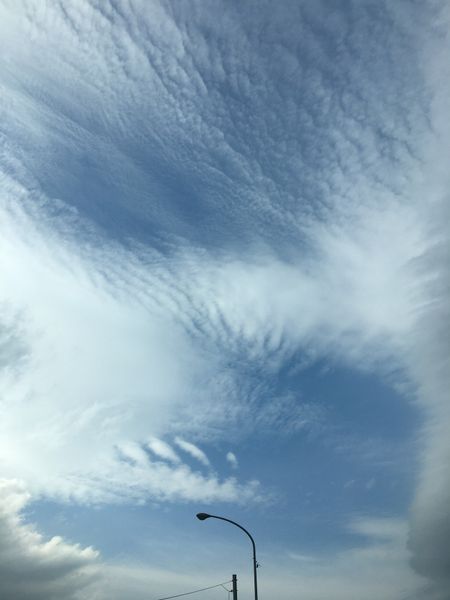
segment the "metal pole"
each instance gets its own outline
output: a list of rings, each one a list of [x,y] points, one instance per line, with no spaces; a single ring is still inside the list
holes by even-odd
[[[237,600],[237,578],[236,574],[233,574],[232,577],[232,584],[233,600]]]
[[[254,541],[253,544],[253,564],[254,584],[254,588],[255,600],[258,600],[258,596],[257,577],[257,572],[258,564],[256,558],[256,551]]]
[[[253,564],[254,586],[254,596],[255,600],[258,600],[257,576],[257,572],[258,564],[256,558],[256,548],[254,540],[250,533],[243,527],[234,521],[230,519],[223,517],[215,515],[211,515],[206,513],[199,513],[196,515],[199,520],[204,520],[208,518],[214,518],[228,522],[236,526],[243,531],[244,531],[251,541],[253,550]]]

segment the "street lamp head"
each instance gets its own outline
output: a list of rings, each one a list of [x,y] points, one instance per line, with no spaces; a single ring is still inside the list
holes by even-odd
[[[211,517],[212,516],[206,513],[197,513],[196,517],[200,520],[204,520]]]

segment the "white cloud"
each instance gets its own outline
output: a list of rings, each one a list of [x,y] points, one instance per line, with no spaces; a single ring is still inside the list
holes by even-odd
[[[221,569],[203,568],[200,574],[192,565],[186,566],[181,555],[176,570],[149,565],[135,564],[125,560],[108,562],[92,547],[82,547],[78,544],[68,542],[58,536],[47,539],[39,532],[34,524],[25,523],[25,511],[34,498],[19,481],[0,479],[0,598],[7,600],[59,600],[64,597],[70,600],[119,600],[125,597],[148,598],[149,593],[156,598],[169,594],[188,591],[205,585],[217,583],[217,574]],[[163,472],[165,484],[169,486],[180,484],[172,480],[177,478],[189,487],[189,474],[178,469],[172,478]],[[200,497],[209,501],[210,482],[203,480],[194,484],[193,489],[198,489],[198,484],[202,484],[205,494]],[[195,559],[195,553],[201,554],[202,549],[196,547],[193,539],[193,551],[187,555]],[[139,453],[129,449],[135,459],[140,459]],[[220,491],[226,497],[228,488],[224,485]]]
[[[232,468],[236,469],[238,466],[238,461],[236,456],[233,452],[229,451],[226,455],[226,460],[228,461]]]
[[[259,586],[262,594],[293,600],[298,597],[299,591],[311,600],[326,600],[331,596],[340,600],[366,598],[370,600],[395,600],[425,597],[445,599],[445,596],[436,596],[423,579],[415,574],[408,564],[409,555],[406,549],[408,523],[400,519],[366,517],[348,523],[348,530],[355,534],[353,543],[346,549],[333,553],[305,554],[296,550],[283,550],[265,545],[259,548],[262,567],[258,572]],[[248,548],[246,544],[230,544],[221,540],[215,543],[213,538],[205,548],[204,540],[191,542],[189,554],[179,558],[176,570],[167,569],[143,568],[137,565],[104,565],[102,571],[104,575],[103,588],[108,597],[114,600],[130,594],[138,600],[147,597],[150,589],[155,597],[161,597],[171,594],[181,593],[218,582],[217,573],[223,573],[223,564],[247,565],[248,561]],[[253,586],[251,568],[238,570],[238,584],[242,594],[251,595]],[[201,576],[195,567],[202,563]],[[223,582],[228,577],[224,573]]]
[[[232,545],[212,539],[209,551],[203,542],[192,540],[189,555],[179,557],[176,570],[127,562],[118,564],[102,560],[95,550],[68,543],[58,537],[47,540],[31,525],[24,525],[21,514],[31,497],[18,482],[2,480],[1,485],[0,514],[0,594],[6,598],[33,600],[67,598],[75,600],[117,600],[130,595],[139,600],[152,596],[157,597],[189,591],[200,587],[217,583],[217,574],[223,572],[224,557],[238,557],[238,563],[246,560],[248,549],[246,545]],[[280,557],[280,549],[263,548],[263,568],[259,572],[260,587],[266,594],[281,595],[288,600],[298,597],[298,590],[314,600],[324,600],[331,595],[337,599],[365,597],[369,600],[409,598],[418,598],[425,582],[408,568],[408,554],[405,548],[408,527],[406,521],[396,519],[358,518],[348,524],[348,528],[355,536],[355,542],[350,549],[331,555],[306,555],[293,549]],[[239,585],[242,592],[252,589],[251,572],[239,572]],[[445,596],[436,594],[435,590],[426,589],[427,597],[445,600]],[[194,568],[198,563],[209,565],[199,572]],[[296,561],[294,570],[288,560]]]
[[[120,472],[116,462],[102,465],[103,482],[99,486],[100,499],[103,490],[104,499],[108,499],[108,491],[112,496],[123,488],[125,498],[143,501],[149,497],[161,500],[182,500],[212,502],[218,500],[225,502],[243,503],[259,501],[264,500],[264,494],[260,489],[259,483],[255,480],[241,484],[233,477],[221,480],[215,475],[204,475],[185,464],[170,465],[165,463],[152,461],[142,447],[132,442],[118,446],[119,456],[126,463],[120,465]],[[197,447],[182,440],[178,440],[180,446],[186,444],[183,449],[204,464],[206,457]]]
[[[255,490],[252,483],[248,489],[249,495],[233,479],[222,482],[195,474],[182,465],[178,468],[150,463],[139,446],[153,436],[150,447],[169,459],[169,448],[154,436],[166,432],[174,413],[204,394],[195,379],[209,376],[213,359],[209,357],[209,365],[174,318],[184,318],[180,311],[175,315],[161,313],[158,303],[144,297],[139,300],[139,277],[147,278],[145,271],[133,270],[134,288],[111,269],[109,283],[100,274],[111,265],[120,266],[125,257],[119,252],[97,262],[94,249],[91,262],[86,262],[74,249],[71,242],[46,229],[46,239],[22,212],[13,217],[7,209],[3,210],[0,267],[3,284],[2,318],[8,328],[8,352],[1,379],[3,397],[0,444],[3,476],[22,476],[33,491],[66,498],[76,497],[78,501],[102,501],[141,497],[151,493],[161,498],[164,475],[171,481],[166,488],[178,498],[193,498],[204,489],[211,500],[217,494],[231,500],[240,496],[250,498]],[[116,450],[117,446],[132,448],[141,455],[142,460],[132,457],[136,463],[148,462],[145,469],[120,462]],[[206,456],[189,443],[184,449],[206,463]],[[155,279],[154,293],[164,293]],[[131,255],[127,273],[134,269]]]
[[[69,544],[58,536],[47,540],[31,525],[24,524],[21,514],[30,498],[23,485],[13,480],[2,480],[0,482],[0,597],[7,599],[22,600],[56,600],[62,598],[77,600],[90,600],[94,598],[92,587],[98,579],[99,575],[98,553],[90,547],[82,548],[76,544]]]
[[[180,463],[181,459],[169,444],[157,438],[151,438],[147,444],[150,450],[154,453],[159,457],[174,463]]]
[[[175,437],[175,442],[177,446],[197,460],[206,466],[210,466],[210,462],[207,456],[198,446],[179,437]]]
[[[448,338],[448,158],[448,40],[438,32],[449,24],[445,9],[418,29],[407,8],[389,8],[406,34],[390,39],[396,50],[390,53],[377,37],[370,73],[357,66],[349,72],[336,61],[332,71],[345,79],[345,90],[330,89],[322,55],[323,40],[306,30],[318,64],[304,65],[289,53],[288,38],[277,56],[277,69],[286,74],[286,85],[277,86],[244,25],[226,10],[220,20],[207,11],[197,11],[198,32],[183,26],[187,9],[180,6],[178,15],[153,2],[142,16],[130,9],[114,17],[86,2],[48,3],[25,1],[1,5],[3,155],[0,269],[2,284],[1,314],[6,339],[2,356],[1,468],[4,475],[23,477],[34,490],[51,495],[115,498],[125,482],[131,491],[149,481],[152,493],[160,494],[162,478],[167,477],[175,497],[192,498],[208,482],[212,499],[223,484],[177,465],[152,465],[141,446],[151,436],[166,436],[177,417],[180,435],[237,420],[250,402],[226,367],[241,358],[274,369],[297,348],[357,367],[392,371],[400,366],[417,388],[417,397],[428,421],[423,430],[422,468],[412,515],[411,545],[417,570],[444,580],[450,571],[448,536],[449,479]],[[131,240],[132,251],[105,242],[96,227],[67,208],[75,199],[88,215],[104,215],[106,203],[119,212],[110,221],[149,223],[168,239],[172,256],[146,252]],[[215,227],[191,225],[164,182],[188,180],[191,175],[201,208],[210,201],[206,215],[221,207]],[[417,83],[404,84],[417,63],[426,77],[424,95],[433,97],[429,115],[422,97],[415,103]],[[216,230],[222,252],[199,250],[198,235]],[[290,31],[279,13],[265,25],[267,39]],[[243,231],[246,251],[228,252],[227,230]],[[333,16],[320,25],[346,32],[346,16]],[[231,52],[221,53],[214,27],[224,27]],[[237,67],[231,56],[247,57],[253,77]],[[127,447],[130,463],[118,464],[114,452]],[[343,42],[343,66],[358,51]],[[87,193],[89,171],[82,166],[90,161],[96,185]],[[248,113],[233,105],[233,95],[246,100]],[[158,179],[161,163],[178,166]],[[181,239],[190,248],[174,253],[173,245]],[[383,79],[377,69],[385,62],[392,70]],[[211,32],[209,45],[199,33],[203,26]],[[116,473],[107,495],[105,474]],[[305,7],[313,23],[321,15]],[[429,37],[428,57],[420,46]],[[290,135],[300,123],[302,136]],[[221,100],[217,90],[230,88]],[[229,483],[231,499],[238,488]]]
[[[407,523],[405,520],[398,518],[379,518],[360,517],[352,520],[348,525],[349,531],[367,537],[373,541],[384,540],[391,540],[397,542],[397,545],[406,547],[406,542],[408,530]]]
[[[313,600],[320,600],[332,597],[338,599],[352,598],[356,599],[364,597],[368,600],[377,600],[381,598],[388,600],[395,600],[412,597],[426,582],[414,573],[408,564],[409,556],[406,550],[408,523],[399,519],[381,518],[362,518],[349,523],[349,530],[366,538],[362,544],[357,538],[349,549],[340,551],[333,555],[304,556],[295,552],[290,552],[290,558],[297,563],[296,571],[287,569],[282,564],[274,565],[285,571],[285,577],[279,579],[279,591],[286,599],[295,598],[299,589],[307,597]],[[267,592],[274,591],[277,582],[271,582],[271,576],[277,577],[275,569],[273,573],[268,574],[266,585]]]

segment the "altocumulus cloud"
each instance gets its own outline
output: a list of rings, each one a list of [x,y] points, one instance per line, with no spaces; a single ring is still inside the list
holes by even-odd
[[[198,497],[208,488],[208,497],[237,498],[243,491],[243,497],[251,496],[256,489],[254,483],[249,484],[247,492],[232,479],[223,482],[194,472],[184,465],[177,466],[152,460],[143,448],[147,435],[164,431],[170,418],[170,412],[195,394],[195,370],[204,376],[207,369],[202,358],[191,353],[188,338],[168,323],[164,327],[161,317],[153,315],[121,291],[121,298],[108,293],[107,286],[94,281],[96,273],[85,271],[75,255],[65,257],[61,247],[53,247],[49,239],[45,242],[28,227],[28,241],[22,243],[8,227],[8,213],[3,214],[2,256],[14,256],[13,262],[2,260],[3,280],[7,286],[6,307],[3,313],[6,353],[3,383],[8,391],[3,407],[1,454],[10,459],[4,461],[4,475],[24,477],[35,491],[67,498],[76,497],[82,501],[119,500],[128,493],[135,498],[144,495]],[[23,307],[27,315],[19,331],[13,332],[18,315],[10,312],[9,306]],[[20,415],[28,394],[34,399],[25,414]],[[153,443],[160,457],[164,447]],[[15,352],[7,350],[14,345],[18,348]],[[91,464],[89,468],[79,468],[83,464]],[[170,478],[173,484],[163,486]]]
[[[274,371],[297,351],[390,375],[399,369],[424,411],[421,470],[408,533],[414,568],[434,581],[436,597],[448,597],[450,505],[448,375],[448,233],[449,90],[442,73],[448,73],[448,8],[438,3],[413,10],[409,4],[387,5],[364,21],[366,5],[351,6],[351,17],[321,4],[290,3],[288,12],[269,3],[246,4],[241,15],[235,6],[191,4],[103,5],[82,1],[46,5],[32,0],[1,5],[3,142],[0,261],[2,337],[1,476],[24,479],[31,493],[86,502],[142,501],[146,499],[190,500],[199,498],[254,501],[263,495],[257,483],[225,479],[188,467],[163,437],[208,465],[191,439],[223,434],[224,428],[260,405],[249,390],[245,367],[263,366]],[[35,568],[19,539],[22,534],[32,538],[36,552],[54,557],[54,576],[47,570],[49,585],[81,585],[93,553],[56,541],[48,545],[17,521],[20,506],[5,508],[5,526],[23,555],[24,570]],[[403,526],[395,528],[395,538],[373,548],[374,552],[400,553],[408,537]],[[67,553],[67,577],[58,576],[58,552]],[[352,524],[358,534],[373,534],[373,522]],[[341,555],[336,563],[358,564],[357,556]],[[385,38],[371,35],[372,19]],[[305,27],[300,42],[297,24]]]

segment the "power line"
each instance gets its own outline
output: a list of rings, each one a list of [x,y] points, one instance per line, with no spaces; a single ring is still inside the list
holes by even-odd
[[[170,600],[174,598],[178,598],[184,596],[200,592],[219,587],[223,587],[227,584],[232,583],[232,581],[230,580],[225,582],[211,586],[184,593],[171,596],[157,599],[158,600]],[[223,588],[227,591],[230,591],[226,589],[228,588]]]

